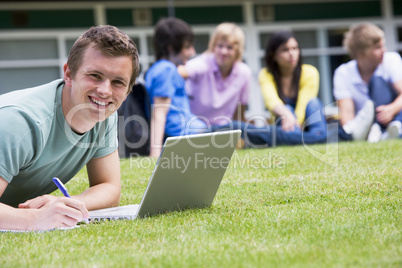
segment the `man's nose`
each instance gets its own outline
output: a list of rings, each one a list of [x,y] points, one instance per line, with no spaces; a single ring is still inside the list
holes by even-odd
[[[100,95],[102,96],[106,96],[110,94],[111,90],[111,84],[109,80],[107,79],[105,79],[99,86],[97,90]]]
[[[229,50],[227,47],[223,46],[221,50],[222,55],[223,54],[227,54]]]

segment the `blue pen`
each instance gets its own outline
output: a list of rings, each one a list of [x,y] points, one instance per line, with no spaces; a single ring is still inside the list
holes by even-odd
[[[61,181],[56,177],[55,178],[54,176],[53,181],[59,189],[63,194],[66,197],[71,198],[71,197],[68,192],[67,189]],[[82,219],[87,223],[88,223],[88,219]]]
[[[65,197],[69,197],[70,199],[70,196],[67,190],[67,189],[61,181],[56,177],[55,178],[54,176],[53,181],[59,189],[62,192]]]

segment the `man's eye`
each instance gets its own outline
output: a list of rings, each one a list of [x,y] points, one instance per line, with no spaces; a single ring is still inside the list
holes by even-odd
[[[125,83],[122,81],[118,80],[114,80],[113,83],[118,86],[125,86]]]
[[[97,79],[101,79],[101,76],[97,74],[91,74],[91,76]]]

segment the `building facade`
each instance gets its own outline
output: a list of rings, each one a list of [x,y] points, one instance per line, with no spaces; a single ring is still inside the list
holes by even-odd
[[[0,3],[0,94],[13,90],[38,85],[62,77],[62,67],[66,61],[69,50],[77,37],[88,28],[94,25],[110,24],[120,28],[131,36],[139,48],[141,69],[140,82],[144,73],[154,61],[152,42],[153,26],[162,17],[175,16],[187,21],[192,27],[195,33],[195,46],[197,53],[202,53],[207,47],[209,37],[216,25],[222,22],[235,22],[246,32],[246,43],[244,60],[253,71],[253,86],[250,96],[248,115],[267,115],[262,99],[257,79],[258,72],[263,67],[264,45],[271,34],[277,30],[288,29],[293,31],[300,43],[305,62],[316,66],[320,73],[320,98],[325,105],[333,106],[332,85],[332,76],[335,68],[349,59],[342,45],[343,34],[351,25],[364,21],[375,23],[385,31],[388,50],[402,52],[402,0],[229,0],[186,0],[148,1],[144,0],[124,1],[14,1]]]

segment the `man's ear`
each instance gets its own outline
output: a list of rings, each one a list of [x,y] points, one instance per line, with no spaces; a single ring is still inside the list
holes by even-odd
[[[66,63],[63,68],[64,74],[64,81],[66,86],[70,86],[70,87],[72,86],[72,82],[71,71],[68,66],[67,63]]]

